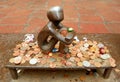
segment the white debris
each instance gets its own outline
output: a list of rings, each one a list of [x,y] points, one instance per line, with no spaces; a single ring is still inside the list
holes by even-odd
[[[85,42],[89,40],[85,37],[83,37],[83,39]]]
[[[75,39],[78,43],[80,41],[76,35],[74,38],[74,41]]]
[[[34,34],[25,34],[25,39],[22,41],[28,42],[32,42],[34,39]]]
[[[104,44],[100,43],[97,45],[99,48],[103,48],[104,46]]]

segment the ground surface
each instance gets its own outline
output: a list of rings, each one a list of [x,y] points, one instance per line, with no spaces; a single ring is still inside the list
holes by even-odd
[[[46,13],[49,8],[53,6],[59,5],[63,7],[64,11],[65,18],[63,22],[62,23],[69,27],[73,27],[77,33],[120,33],[120,0],[0,0],[0,33],[35,33],[40,31],[48,21],[47,16],[46,18]],[[13,45],[8,48],[9,44],[14,44],[14,42],[7,43],[3,45],[2,41],[6,42],[4,41],[10,40],[8,39],[12,37],[8,37],[3,39],[4,38],[0,36],[0,45],[2,45],[2,47],[0,47],[0,82],[10,82],[8,81],[16,82],[21,82],[25,79],[26,82],[29,81],[29,82],[33,80],[29,79],[30,78],[37,78],[32,81],[37,80],[36,82],[42,81],[45,82],[44,80],[48,81],[49,79],[49,82],[51,78],[51,81],[55,82],[59,82],[60,80],[58,79],[61,79],[66,82],[67,81],[71,82],[75,82],[80,81],[79,78],[80,77],[82,73],[77,72],[73,72],[72,71],[70,75],[69,72],[56,72],[59,73],[53,80],[53,77],[52,76],[47,79],[46,78],[46,76],[48,76],[52,73],[50,72],[43,72],[43,77],[41,78],[42,71],[36,72],[28,72],[30,73],[25,72],[19,79],[20,80],[13,81],[15,80],[11,80],[11,77],[7,69],[3,68],[7,61],[7,56],[6,52],[11,52],[10,49],[15,46]],[[111,78],[107,80],[102,81],[105,82],[120,82],[119,76],[120,78],[120,73],[115,73],[117,74],[112,73],[111,76]],[[113,56],[116,58],[118,65],[118,69],[120,69],[119,60],[120,60],[120,56],[118,53],[117,56]],[[94,80],[97,81],[95,80],[102,82],[101,79],[103,78],[99,78],[89,77],[92,78],[91,82]],[[67,74],[68,73],[69,76],[66,81],[66,79],[64,76],[65,73]],[[86,80],[86,82],[90,82],[91,81]],[[116,43],[115,46],[117,46],[120,48]],[[71,78],[71,77],[75,77],[76,78]],[[77,81],[74,79],[78,79]],[[34,76],[29,76],[32,75]],[[7,76],[7,80],[6,78]]]
[[[43,28],[43,27],[48,21],[46,14],[47,11],[50,7],[58,5],[63,7],[64,11],[65,18],[63,22],[66,26],[73,27],[79,34],[79,32],[82,33],[120,33],[120,0],[21,0],[0,0],[0,33],[11,33],[32,32],[37,32]]]

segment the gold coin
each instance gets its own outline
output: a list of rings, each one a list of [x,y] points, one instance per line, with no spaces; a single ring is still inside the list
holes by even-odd
[[[47,55],[51,56],[54,54],[50,53]]]
[[[79,60],[81,59],[76,57],[75,60],[77,62],[81,61]]]
[[[101,63],[97,62],[96,62],[93,64],[97,67],[101,67]]]
[[[13,54],[13,56],[19,56],[20,55],[19,51],[15,51]]]
[[[14,58],[10,58],[9,61],[10,63],[14,63]]]
[[[85,61],[87,59],[83,57],[80,58],[81,61]]]
[[[77,65],[81,67],[83,66],[82,62],[78,62]]]
[[[56,64],[52,63],[50,63],[50,68],[55,68],[56,66]]]

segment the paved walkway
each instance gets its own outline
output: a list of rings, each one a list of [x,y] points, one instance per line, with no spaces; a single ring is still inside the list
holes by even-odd
[[[120,0],[0,0],[0,33],[32,33],[39,32],[44,26],[48,21],[47,16],[46,18],[46,13],[49,8],[53,6],[59,5],[63,7],[64,8],[64,12],[65,18],[63,22],[66,26],[72,27],[79,33],[120,33]]]

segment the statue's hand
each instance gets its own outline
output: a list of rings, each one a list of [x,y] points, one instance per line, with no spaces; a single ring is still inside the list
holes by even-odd
[[[65,37],[65,41],[69,42],[70,40],[71,42],[71,38],[69,37]]]

